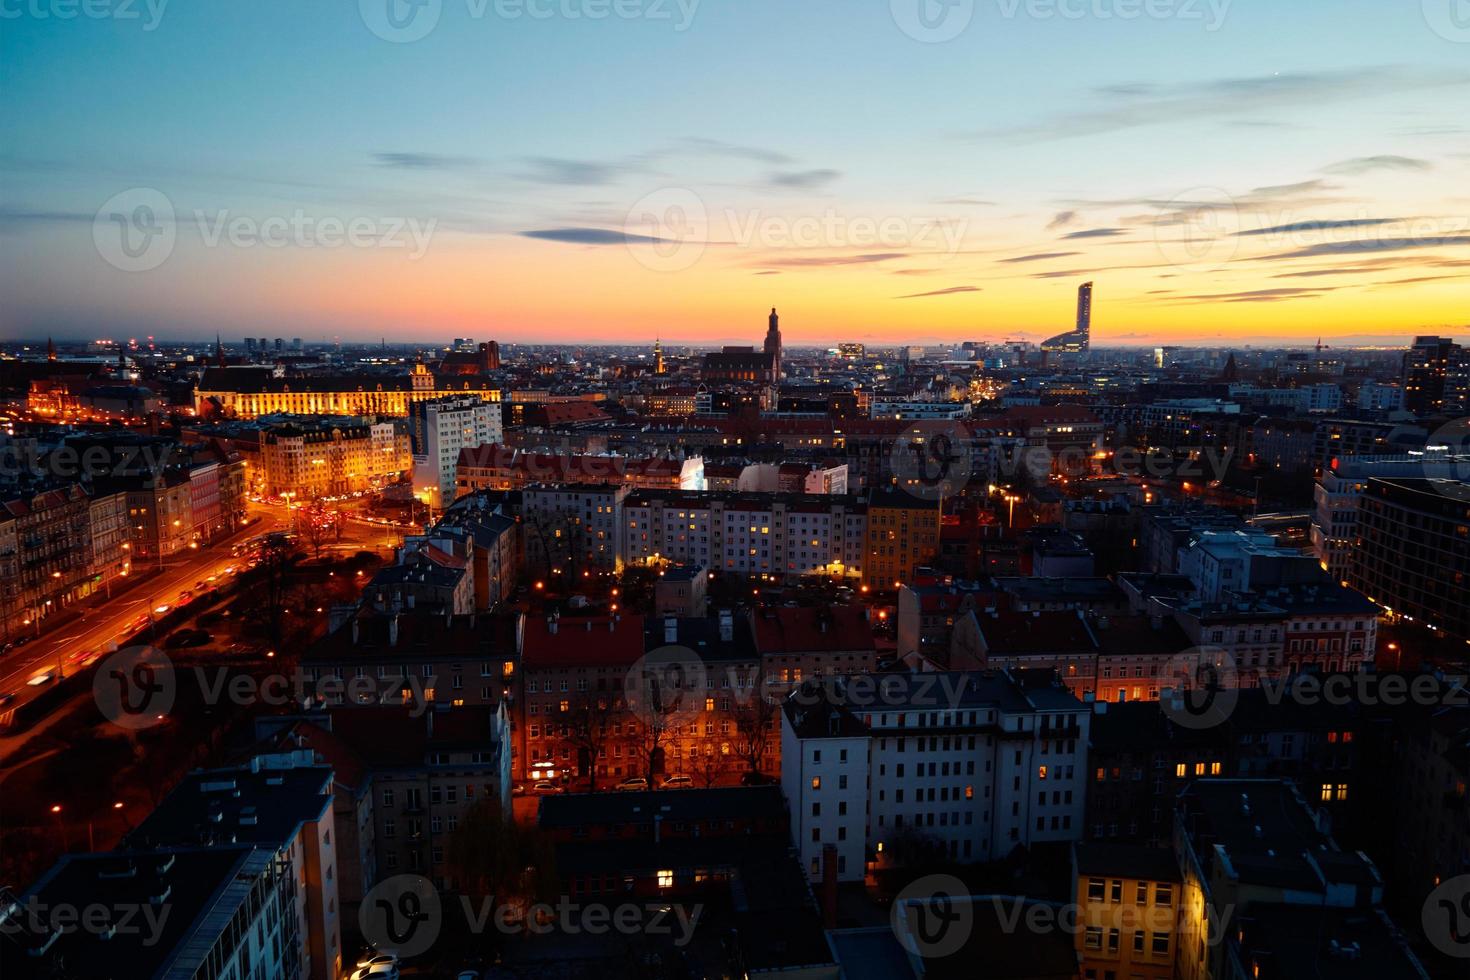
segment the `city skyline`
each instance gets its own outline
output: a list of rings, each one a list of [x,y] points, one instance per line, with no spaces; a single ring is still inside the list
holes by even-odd
[[[309,340],[429,342],[469,334],[516,342],[587,343],[613,336],[696,344],[751,343],[755,310],[782,308],[788,344],[1042,340],[1070,328],[1077,283],[1098,281],[1095,345],[1405,343],[1417,334],[1469,335],[1462,299],[1470,264],[1470,135],[1456,109],[1470,85],[1463,34],[1434,2],[1394,10],[1371,4],[1165,3],[1130,17],[1122,4],[951,4],[938,21],[916,19],[904,0],[864,7],[643,3],[597,18],[593,6],[450,2],[426,4],[399,29],[370,3],[307,11],[280,3],[208,12],[161,4],[103,17],[20,16],[7,21],[4,77],[13,97],[0,212],[4,336],[301,336]]]

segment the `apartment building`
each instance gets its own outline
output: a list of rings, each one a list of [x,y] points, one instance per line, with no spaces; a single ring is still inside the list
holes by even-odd
[[[250,845],[266,849],[289,875],[294,898],[281,930],[300,938],[280,951],[282,975],[323,980],[336,980],[344,965],[337,880],[331,768],[317,764],[309,751],[287,758],[277,757],[270,767],[257,758],[242,766],[191,772],[125,840],[130,848]]]
[[[1181,914],[1181,876],[1175,854],[1166,848],[1106,843],[1077,843],[1072,848],[1073,902],[1079,912],[1074,940],[1083,980],[1127,979],[1132,980],[1173,980],[1179,918]]]
[[[457,466],[463,450],[503,442],[502,405],[476,396],[455,396],[416,402],[409,407],[409,435],[413,466],[413,485],[415,490],[435,511],[444,508],[458,496]]]
[[[522,494],[522,531],[528,572],[535,576],[564,575],[579,577],[584,573],[620,571],[624,557],[618,546],[629,488],[607,484],[538,485],[525,488]]]
[[[391,482],[412,468],[407,432],[393,421],[374,421],[352,418],[340,418],[267,427],[260,432],[262,477],[262,492],[269,496],[288,496],[302,501],[370,490]]]
[[[702,457],[628,456],[609,454],[534,452],[504,445],[497,439],[495,443],[462,450],[456,468],[457,493],[461,495],[479,490],[512,490],[539,484],[604,484],[634,488],[696,491],[705,489],[704,464]]]
[[[918,569],[933,564],[938,554],[940,523],[940,508],[937,500],[925,500],[898,489],[890,488],[872,490],[867,497],[867,515],[861,572],[862,584],[881,591],[896,590],[914,577]]]
[[[702,565],[710,570],[750,576],[795,577],[811,575],[850,578],[861,577],[867,507],[855,496],[776,493],[748,493],[633,491],[623,504],[622,555],[629,564],[657,564],[666,561]]]
[[[1349,584],[1394,615],[1436,629],[1458,639],[1470,640],[1470,484],[1445,479],[1373,478],[1360,499],[1358,544],[1347,576]]]
[[[994,671],[863,676],[824,684],[807,683],[785,701],[782,714],[782,787],[790,806],[794,844],[811,879],[820,878],[824,848],[835,847],[839,881],[860,881],[869,869],[883,866],[885,849],[898,844],[921,847],[954,861],[975,862],[1003,859],[1017,847],[1082,839],[1090,710],[1051,677]]]

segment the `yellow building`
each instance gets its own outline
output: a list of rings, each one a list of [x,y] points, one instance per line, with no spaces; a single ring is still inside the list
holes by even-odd
[[[940,530],[940,509],[937,501],[923,499],[897,489],[873,490],[869,498],[864,549],[863,584],[878,591],[894,590],[911,580],[915,569],[932,563],[937,556]]]
[[[1118,844],[1077,844],[1073,845],[1074,901],[1077,911],[1075,943],[1082,980],[1173,980],[1181,906],[1181,875],[1175,856],[1170,849]]]
[[[408,416],[410,403],[469,393],[492,402],[501,402],[501,390],[484,376],[434,374],[423,364],[415,364],[409,373],[390,375],[308,375],[290,378],[269,367],[243,367],[209,368],[195,390],[197,416],[248,419],[270,414],[361,415]]]
[[[261,491],[268,496],[291,496],[305,500],[369,490],[393,481],[412,467],[408,433],[393,422],[327,421],[314,425],[286,424],[269,428],[261,432]]]

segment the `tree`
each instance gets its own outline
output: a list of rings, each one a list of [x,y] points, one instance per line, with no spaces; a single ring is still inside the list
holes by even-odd
[[[566,718],[568,743],[577,749],[578,765],[585,766],[588,782],[588,792],[597,792],[597,762],[603,755],[609,732],[610,724],[616,713],[612,697],[605,692],[600,693],[582,692],[572,704]]]
[[[750,676],[751,683],[744,688],[737,688],[739,696],[732,712],[735,730],[734,750],[736,755],[745,762],[748,772],[761,772],[769,750],[771,730],[780,709],[776,691],[768,687],[758,665]]]
[[[295,569],[298,556],[285,534],[271,534],[261,543],[257,568],[261,581],[259,613],[264,620],[273,646],[279,648],[282,641],[282,629],[291,572]]]
[[[670,644],[650,652],[630,671],[626,681],[625,694],[628,711],[633,717],[637,749],[641,757],[646,777],[652,786],[655,773],[661,770],[668,746],[674,741],[683,725],[697,722],[705,705],[706,675],[703,662],[693,650]]]
[[[338,513],[333,509],[328,507],[320,501],[313,501],[305,511],[301,525],[301,532],[311,548],[315,559],[320,560],[323,547],[332,539],[340,540],[340,522]]]
[[[446,854],[446,862],[464,895],[499,905],[524,910],[534,903],[555,901],[559,888],[555,869],[554,848],[550,838],[537,828],[518,824],[508,818],[497,799],[487,798],[479,801],[467,811],[450,837]]]

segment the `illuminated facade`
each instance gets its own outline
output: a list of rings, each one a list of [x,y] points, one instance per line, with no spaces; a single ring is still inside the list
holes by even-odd
[[[408,416],[410,404],[457,395],[475,395],[489,402],[501,402],[499,385],[481,376],[434,374],[423,364],[415,364],[410,373],[390,376],[346,375],[284,377],[271,368],[212,368],[206,371],[195,393],[196,412],[201,416],[249,419],[276,413],[361,416],[365,415]]]

